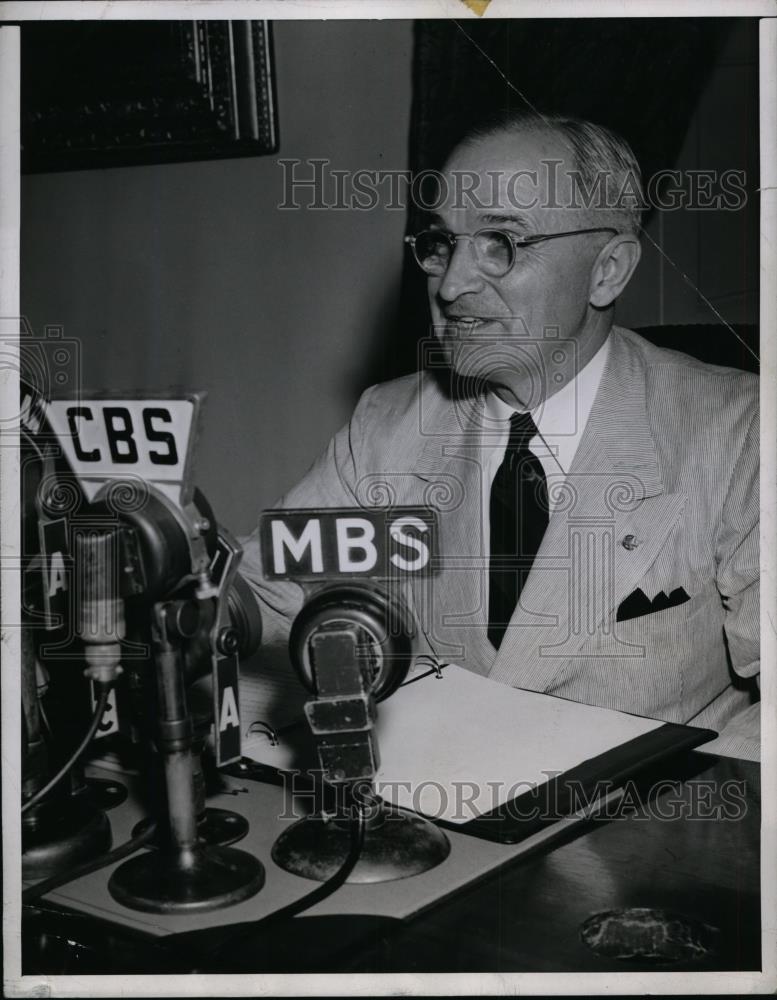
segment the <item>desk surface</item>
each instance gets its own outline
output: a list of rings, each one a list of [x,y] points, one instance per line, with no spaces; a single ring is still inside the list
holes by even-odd
[[[572,829],[564,840],[509,862],[407,920],[393,919],[364,905],[364,912],[336,914],[322,907],[270,930],[262,929],[233,947],[227,944],[212,971],[250,972],[407,972],[534,971],[739,970],[760,968],[760,896],[759,871],[760,795],[757,764],[691,753],[640,780],[638,812]],[[580,940],[580,925],[592,915],[624,906],[665,909],[711,928],[712,951],[691,961],[668,963],[622,961],[599,957]],[[97,967],[88,970],[89,950],[81,952],[77,965],[83,971],[149,971],[165,969],[151,942],[143,944],[129,931],[126,950],[119,939],[109,942],[112,968],[99,968],[98,951],[106,953],[105,940],[93,949]],[[56,935],[56,914],[49,913],[27,921],[25,971],[76,971],[54,965],[73,960],[50,949],[43,955],[33,946],[43,928],[52,940]],[[197,954],[196,936],[181,940],[178,962]],[[647,794],[662,777],[668,781],[658,799]],[[84,924],[84,936],[95,932]]]
[[[760,892],[759,873],[760,795],[758,764],[690,753],[686,774],[699,765],[701,769],[682,785],[680,794],[670,788],[662,798],[661,812],[670,815],[673,803],[679,818],[641,817],[594,823],[573,839],[540,855],[520,860],[419,918],[377,951],[349,963],[352,971],[541,971],[740,970],[760,968]],[[686,963],[625,962],[600,958],[581,941],[580,925],[594,913],[624,907],[651,907],[670,911],[717,928],[714,953]],[[739,818],[703,818],[723,802],[737,796],[742,788],[746,797],[735,810]]]

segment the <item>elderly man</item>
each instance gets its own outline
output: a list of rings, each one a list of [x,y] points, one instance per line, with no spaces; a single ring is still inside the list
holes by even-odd
[[[752,754],[757,732],[756,676],[759,662],[757,380],[747,372],[710,366],[683,354],[657,348],[636,334],[613,325],[614,306],[640,259],[639,169],[629,148],[619,137],[593,124],[566,118],[522,115],[504,119],[470,134],[452,153],[441,177],[440,200],[430,228],[407,239],[417,262],[426,274],[435,337],[422,372],[365,391],[349,423],[280,506],[349,507],[384,501],[438,507],[442,572],[429,583],[407,585],[424,650],[506,684],[675,722],[705,725],[734,734],[733,749]],[[267,656],[284,638],[302,599],[299,587],[262,580],[256,534],[247,543],[244,570],[263,605]]]

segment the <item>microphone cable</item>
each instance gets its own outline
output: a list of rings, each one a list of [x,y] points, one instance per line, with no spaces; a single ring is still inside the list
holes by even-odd
[[[358,862],[361,855],[365,833],[365,819],[363,807],[358,804],[356,816],[350,817],[350,840],[349,849],[340,867],[325,881],[304,896],[262,917],[241,925],[238,933],[204,952],[204,961],[214,958],[225,948],[232,948],[250,935],[280,921],[290,919],[309,909],[331,895],[345,883]],[[171,945],[175,944],[174,937],[169,940]],[[199,968],[191,971],[199,972],[203,970]]]
[[[106,708],[109,696],[114,684],[114,680],[106,681],[95,680],[95,684],[99,685],[101,689],[90,725],[83,739],[67,761],[53,777],[24,803],[21,810],[22,815],[35,805],[65,777],[84,753],[97,731]]]
[[[75,866],[67,871],[54,875],[23,890],[21,900],[23,905],[32,904],[43,896],[67,883],[119,861],[132,854],[150,842],[156,832],[157,826],[155,822],[151,824],[129,840],[98,857]]]
[[[326,880],[308,894],[255,922],[255,926],[264,925],[272,921],[294,917],[331,895],[345,883],[358,862],[363,846],[365,831],[365,821],[363,808],[360,804],[357,808],[357,816],[350,819],[350,842],[348,852],[341,866]]]

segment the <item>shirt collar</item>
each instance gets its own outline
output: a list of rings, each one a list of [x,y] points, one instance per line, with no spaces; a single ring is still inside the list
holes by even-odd
[[[609,334],[605,341],[588,363],[579,371],[575,377],[558,391],[544,400],[530,411],[539,433],[544,437],[560,435],[578,438],[588,420],[608,356],[610,341]],[[505,402],[492,391],[488,391],[485,403],[485,414],[488,423],[495,427],[503,427],[517,410]]]

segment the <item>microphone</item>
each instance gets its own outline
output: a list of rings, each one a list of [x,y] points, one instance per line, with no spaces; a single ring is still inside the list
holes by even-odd
[[[412,656],[412,617],[398,589],[360,581],[326,587],[309,597],[295,619],[289,637],[289,657],[310,696],[304,708],[324,783],[340,793],[333,818],[326,810],[305,817],[280,834],[271,851],[277,866],[302,877],[322,881],[335,876],[349,856],[352,820],[360,813],[365,824],[360,856],[346,880],[351,883],[372,883],[404,878],[433,868],[447,857],[451,846],[444,833],[425,818],[386,804],[376,793],[374,783],[380,759],[375,729],[378,701],[389,696],[406,678]]]
[[[75,564],[78,576],[76,583],[76,634],[84,642],[84,655],[87,666],[84,674],[98,685],[113,684],[121,671],[121,640],[125,637],[126,629],[123,600],[120,595],[119,578],[120,539],[118,526],[80,530],[74,537]]]

